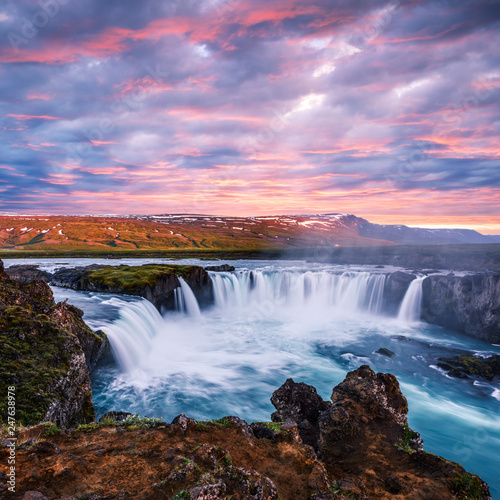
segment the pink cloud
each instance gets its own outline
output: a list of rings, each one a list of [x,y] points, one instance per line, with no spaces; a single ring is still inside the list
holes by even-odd
[[[21,120],[31,120],[35,119],[52,120],[61,120],[62,118],[52,116],[48,115],[35,115],[15,114],[8,114],[7,116],[15,118]]]

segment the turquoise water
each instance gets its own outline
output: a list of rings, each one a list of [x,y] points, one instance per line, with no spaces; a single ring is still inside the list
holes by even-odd
[[[93,328],[110,327],[115,346],[126,336],[130,340],[121,347],[130,354],[126,366],[115,363],[103,365],[93,374],[94,403],[99,414],[112,410],[122,410],[171,420],[181,412],[198,419],[220,418],[225,415],[237,415],[249,421],[268,420],[274,410],[268,398],[288,377],[314,385],[326,400],[335,385],[342,381],[346,373],[366,363],[376,371],[390,372],[396,375],[408,400],[410,426],[422,435],[426,450],[461,463],[468,470],[478,474],[489,483],[493,498],[500,498],[499,458],[500,442],[500,385],[482,380],[451,379],[436,367],[437,358],[472,352],[484,356],[500,353],[500,348],[425,323],[409,323],[364,310],[352,302],[363,292],[359,288],[361,280],[353,281],[348,302],[327,308],[321,296],[327,288],[320,288],[305,298],[294,292],[282,297],[273,297],[277,276],[285,269],[291,269],[295,276],[309,272],[339,273],[339,268],[292,262],[256,262],[242,261],[233,263],[241,269],[262,269],[267,280],[260,285],[260,296],[245,296],[235,284],[227,287],[229,295],[238,296],[238,300],[225,297],[223,304],[204,311],[199,316],[181,312],[172,312],[161,317],[141,299],[54,289],[56,300],[66,299],[84,310],[86,320]],[[388,358],[375,353],[382,346],[396,353],[394,357]],[[367,269],[351,269],[353,276],[360,271],[375,272]]]

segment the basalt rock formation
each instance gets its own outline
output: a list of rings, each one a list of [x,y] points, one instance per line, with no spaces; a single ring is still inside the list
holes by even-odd
[[[430,275],[422,282],[423,299],[421,317],[423,321],[441,326],[495,344],[500,343],[500,274],[483,273],[472,275],[460,276],[437,274]],[[384,289],[384,311],[390,314],[396,314],[410,283],[417,277],[413,274],[397,271],[387,276]]]
[[[22,265],[14,265],[9,267],[6,271],[9,277],[17,281],[24,282],[28,282],[34,279],[41,279],[47,281],[51,278],[51,274],[45,271],[40,270],[38,265],[28,265],[24,264]]]
[[[297,423],[300,436],[303,442],[311,446],[317,450],[319,434],[318,420],[321,413],[331,407],[331,403],[324,401],[317,393],[315,388],[304,383],[295,383],[292,379],[288,379],[285,384],[273,393],[271,401],[277,410],[271,416],[272,422],[283,422],[291,420]]]
[[[235,267],[231,265],[225,264],[221,264],[223,265],[211,266],[206,266],[205,269],[206,271],[219,272],[230,272],[235,271]]]
[[[179,278],[183,278],[192,290],[201,306],[211,305],[214,299],[212,282],[208,273],[201,266],[189,266],[154,264],[147,264],[142,266],[113,266],[93,265],[84,267],[62,268],[53,273],[40,271],[37,266],[13,266],[7,270],[11,277],[25,281],[39,277],[43,279],[52,285],[77,290],[141,296],[151,302],[160,312],[164,309],[170,310],[175,308],[174,291],[180,287]]]
[[[102,332],[92,332],[82,320],[82,311],[65,303],[55,304],[51,290],[44,281],[38,280],[22,283],[11,280],[3,270],[3,263],[0,268],[0,392],[7,395],[7,387],[15,387],[18,397],[16,401],[17,421],[26,425],[48,420],[63,426],[78,422],[92,421],[94,417],[89,371],[107,349],[107,338]],[[7,397],[0,400],[0,420],[6,418]]]
[[[342,478],[336,483],[339,492],[348,493],[350,498],[390,498],[394,495],[401,495],[401,498],[430,499],[475,498],[490,498],[488,486],[476,476],[469,474],[459,465],[423,451],[423,442],[419,434],[408,427],[407,417],[408,407],[407,402],[400,390],[398,380],[391,374],[375,373],[367,365],[347,374],[346,379],[332,390],[331,405],[323,401],[313,387],[295,383],[290,379],[273,394],[272,401],[280,414],[296,420],[299,437],[301,424],[305,422],[314,428],[318,442],[312,443],[329,474],[336,478]],[[340,497],[323,494],[313,497],[318,500]],[[316,417],[316,410],[322,407],[327,408]],[[462,491],[464,482],[468,484],[468,492]],[[308,406],[314,415],[306,414]]]
[[[461,277],[453,276],[433,275],[426,278],[423,282],[423,296],[422,319],[427,322],[435,324],[496,344],[500,343],[500,274],[493,274],[485,273]]]

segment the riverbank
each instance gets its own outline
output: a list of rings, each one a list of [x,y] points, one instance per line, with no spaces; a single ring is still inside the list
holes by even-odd
[[[77,250],[0,250],[0,259],[73,258],[100,258],[113,259],[136,258],[158,258],[179,259],[195,258],[206,260],[295,260],[299,259],[317,263],[327,263],[345,265],[389,265],[412,269],[445,269],[455,271],[500,272],[500,244],[441,245],[406,245],[361,247],[335,246],[318,244],[313,246],[283,250],[279,249],[237,250],[213,250],[209,249],[191,250],[114,250],[97,247]]]

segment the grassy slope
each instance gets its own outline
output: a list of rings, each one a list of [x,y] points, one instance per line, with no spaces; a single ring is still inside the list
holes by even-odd
[[[393,243],[358,236],[356,228],[339,225],[326,232],[322,226],[310,227],[299,224],[279,223],[273,220],[228,219],[216,224],[200,221],[173,221],[168,224],[146,220],[98,217],[65,217],[61,216],[43,217],[0,217],[0,249],[22,251],[66,251],[71,252],[86,251],[98,253],[136,251],[180,251],[193,250],[206,252],[215,251],[247,251],[280,250],[306,247],[313,241],[324,241],[329,244],[346,246],[391,245]]]
[[[162,276],[169,275],[174,275],[187,277],[195,266],[173,266],[157,264],[140,266],[128,266],[108,267],[93,272],[87,278],[90,282],[97,283],[112,288],[118,288],[130,291],[135,291],[144,289],[146,285],[154,287]]]
[[[403,246],[379,240],[360,237],[355,226],[332,225],[325,229],[321,222],[318,226],[301,223],[291,223],[284,220],[266,219],[218,218],[217,222],[185,218],[182,222],[174,218],[167,224],[154,221],[106,217],[0,217],[0,258],[68,257],[121,258],[133,257],[154,258],[249,259],[304,258],[319,262],[331,262],[341,264],[379,264],[417,267],[500,271],[500,244]]]

